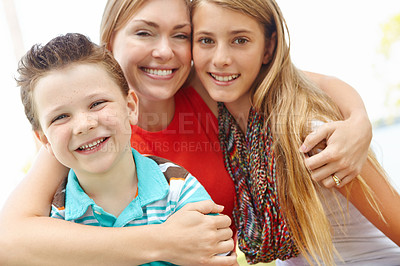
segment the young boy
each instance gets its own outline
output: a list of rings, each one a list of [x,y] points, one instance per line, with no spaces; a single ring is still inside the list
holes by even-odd
[[[105,49],[94,44],[81,34],[67,34],[52,40],[44,46],[34,45],[21,60],[19,65],[17,82],[21,89],[21,96],[26,115],[31,124],[36,135],[47,149],[63,164],[71,169],[64,194],[59,192],[50,216],[83,224],[110,227],[119,227],[163,223],[172,214],[188,203],[210,199],[209,195],[196,179],[184,169],[164,159],[153,157],[144,157],[130,147],[131,125],[137,123],[137,99],[133,91],[130,91],[119,65]]]

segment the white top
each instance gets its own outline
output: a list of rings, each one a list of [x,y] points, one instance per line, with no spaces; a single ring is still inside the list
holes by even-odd
[[[345,219],[342,218],[342,213],[337,203],[335,198],[332,194],[331,190],[325,188],[321,188],[321,193],[326,198],[326,202],[322,201],[333,229],[333,244],[344,261],[342,261],[335,256],[335,261],[336,265],[359,265],[366,266],[370,265],[377,266],[400,265],[400,248],[371,223],[341,194],[336,189],[332,189],[336,195],[343,209]],[[276,260],[276,266],[309,265],[304,257],[300,256],[284,261]]]

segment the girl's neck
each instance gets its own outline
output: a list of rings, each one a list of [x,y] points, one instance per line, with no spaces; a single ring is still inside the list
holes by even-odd
[[[231,114],[232,115],[239,126],[243,133],[246,133],[248,121],[249,111],[250,113],[251,104],[250,100],[247,98],[242,99],[244,100],[229,103],[225,103],[225,105],[227,109]]]
[[[175,110],[175,104],[174,97],[166,100],[154,101],[139,100],[139,111],[138,126],[144,130],[153,132],[160,131],[166,128],[171,122],[174,116]]]

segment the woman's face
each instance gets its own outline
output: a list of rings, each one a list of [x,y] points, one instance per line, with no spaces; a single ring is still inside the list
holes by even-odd
[[[172,98],[188,77],[191,66],[191,27],[189,15],[186,3],[182,0],[148,0],[132,17],[123,27],[114,34],[111,43],[111,49],[114,56],[121,66],[126,77],[130,87],[135,90],[142,102],[164,100]]]
[[[204,2],[195,8],[192,20],[193,26],[193,59],[198,76],[210,95],[214,100],[223,102],[232,106],[249,106],[249,89],[256,78],[263,63],[266,63],[265,35],[262,25],[256,20],[241,13],[230,10],[219,6],[215,4]]]

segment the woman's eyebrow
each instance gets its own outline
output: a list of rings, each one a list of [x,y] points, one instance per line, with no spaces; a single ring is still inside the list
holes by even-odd
[[[141,22],[155,28],[159,28],[160,26],[160,25],[152,21],[147,20],[143,19],[137,19],[133,21],[137,22]],[[185,27],[191,27],[191,25],[188,21],[187,23],[184,23],[176,25],[173,28],[174,30],[179,29],[181,29]]]

